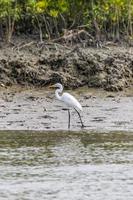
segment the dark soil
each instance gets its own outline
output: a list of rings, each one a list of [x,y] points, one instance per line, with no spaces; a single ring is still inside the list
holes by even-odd
[[[128,87],[132,88],[133,84],[133,48],[127,48],[115,46],[105,46],[102,48],[84,48],[77,45],[72,47],[64,46],[60,44],[54,43],[46,43],[40,44],[35,41],[23,41],[16,40],[13,45],[7,46],[1,42],[0,47],[0,82],[1,86],[9,86],[19,84],[19,85],[28,86],[43,87],[56,82],[61,82],[67,88],[76,88],[81,86],[96,87],[103,88],[108,91],[118,91],[123,90]]]

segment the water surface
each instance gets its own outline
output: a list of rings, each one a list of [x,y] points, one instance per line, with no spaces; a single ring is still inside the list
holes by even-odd
[[[86,131],[73,132],[69,131],[51,131],[47,132],[23,131],[1,131],[0,134],[0,200],[31,200],[35,199],[40,200],[44,199],[51,200],[59,199],[60,200],[79,200],[83,199],[96,200],[102,200],[106,199],[113,200],[119,200],[132,199],[133,195],[133,132],[124,132],[116,131],[107,133]]]

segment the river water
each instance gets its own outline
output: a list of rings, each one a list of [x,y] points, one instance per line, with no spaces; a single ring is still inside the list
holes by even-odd
[[[88,89],[84,93],[78,92],[74,94],[80,101],[83,107],[83,111],[81,114],[85,126],[82,130],[78,117],[75,112],[71,109],[71,127],[68,131],[68,116],[64,106],[60,102],[55,100],[53,91],[39,91],[29,90],[11,91],[7,89],[7,91],[0,91],[0,200],[40,200],[44,199],[49,200],[107,200],[128,200],[133,199],[133,93],[127,95],[103,93],[99,90],[93,94],[87,93]]]
[[[83,199],[96,200],[102,200],[106,199],[113,200],[118,200],[133,199],[133,132],[120,132],[120,131],[97,133],[99,132],[82,131],[78,132],[64,131],[43,132],[23,131],[1,131],[0,134],[0,200],[31,200],[36,199],[40,200],[44,199],[48,200],[52,200],[56,199],[61,200],[79,200]]]

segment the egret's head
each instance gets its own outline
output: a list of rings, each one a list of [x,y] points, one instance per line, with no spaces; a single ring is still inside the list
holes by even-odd
[[[50,88],[59,88],[59,89],[63,87],[62,84],[58,83],[55,84],[50,86]]]
[[[63,86],[59,83],[56,83],[54,86],[57,88],[61,88]]]

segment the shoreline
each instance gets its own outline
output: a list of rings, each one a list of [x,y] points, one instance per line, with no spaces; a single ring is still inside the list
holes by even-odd
[[[68,131],[68,120],[67,111],[65,110],[66,106],[57,100],[55,99],[54,90],[48,90],[40,89],[42,90],[31,89],[25,90],[23,87],[23,90],[17,88],[17,92],[14,87],[12,91],[10,87],[10,90],[6,90],[0,91],[0,117],[1,121],[0,126],[0,130],[15,130],[22,131],[27,130],[32,131]],[[132,105],[133,99],[133,93],[130,91],[128,95],[121,92],[117,93],[114,97],[114,93],[110,93],[103,90],[98,92],[94,89],[89,91],[84,88],[80,88],[73,91],[68,91],[72,94],[77,98],[83,107],[83,111],[81,115],[85,125],[85,129],[81,129],[80,123],[78,117],[72,108],[71,111],[71,116],[72,118],[71,123],[71,127],[69,131],[84,131],[105,132],[120,131],[133,132],[133,124],[132,117],[133,109]]]

